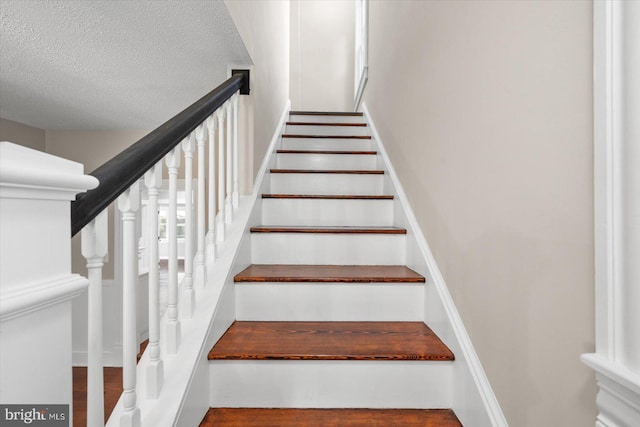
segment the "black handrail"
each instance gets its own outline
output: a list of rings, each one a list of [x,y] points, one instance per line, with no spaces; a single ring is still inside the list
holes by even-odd
[[[78,196],[76,200],[71,205],[71,236],[76,234],[140,178],[227,100],[243,85],[244,75],[237,73],[206,95],[150,133],[99,167],[89,174],[98,179],[100,183],[98,187]]]

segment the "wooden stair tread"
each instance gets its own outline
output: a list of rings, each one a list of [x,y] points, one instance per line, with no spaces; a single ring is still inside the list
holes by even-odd
[[[278,149],[275,153],[282,154],[317,154],[340,155],[376,155],[378,151],[368,151],[346,150],[296,150]]]
[[[263,199],[326,199],[349,200],[393,200],[395,196],[391,195],[317,195],[295,194],[283,194],[263,193],[262,196]]]
[[[359,112],[331,112],[311,111],[290,111],[289,115],[305,115],[328,116],[363,116],[363,113]]]
[[[356,139],[369,140],[373,138],[368,135],[320,135],[298,134],[282,134],[282,138],[295,138],[328,139]]]
[[[377,266],[355,265],[316,265],[252,264],[234,277],[234,282],[310,282],[333,283],[424,283],[426,278],[406,266]]]
[[[392,426],[413,427],[463,427],[452,409],[308,409],[286,408],[210,408],[201,422],[200,427],[332,427],[388,427]]]
[[[407,234],[407,229],[396,227],[370,227],[348,226],[256,226],[249,229],[253,233],[307,233],[330,234]]]
[[[384,170],[327,170],[305,169],[285,169],[273,168],[269,170],[271,173],[312,174],[352,174],[375,175],[380,175],[384,174]]]
[[[358,127],[367,127],[367,123],[340,123],[334,122],[330,123],[322,122],[300,122],[288,121],[285,125],[292,126],[326,126],[331,127],[335,126]]]
[[[210,351],[208,356],[209,360],[400,360],[453,361],[455,356],[447,346],[422,322],[339,322],[235,321]]]

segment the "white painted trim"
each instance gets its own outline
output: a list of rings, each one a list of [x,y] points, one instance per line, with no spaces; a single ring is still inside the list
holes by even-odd
[[[368,66],[365,66],[362,71],[361,77],[360,77],[358,85],[355,99],[354,104],[354,111],[358,111],[360,106],[366,85],[368,81]]]
[[[256,194],[259,190],[262,183],[262,180],[270,163],[273,152],[276,148],[276,144],[280,141],[281,137],[291,106],[291,101],[288,100],[282,112],[277,126],[273,134],[269,145],[257,174],[253,189],[253,193]]]
[[[582,361],[596,372],[596,377],[599,388],[597,400],[600,412],[596,421],[596,425],[604,427],[611,427],[636,426],[640,425],[640,376],[626,369],[619,364],[611,361],[606,358],[596,354],[586,354],[581,357]]]
[[[88,280],[77,274],[71,274],[64,277],[31,284],[20,285],[20,287],[5,291],[0,294],[0,320],[3,321],[28,314],[72,299],[85,291],[88,285]]]
[[[638,175],[631,174],[630,170],[635,168],[633,156],[638,156],[636,137],[638,130],[631,118],[638,115],[640,96],[634,77],[639,66],[638,58],[640,25],[637,20],[640,10],[637,2],[624,2],[609,0],[594,1],[593,17],[594,123],[594,218],[596,354],[583,354],[581,360],[595,371],[599,390],[596,401],[599,412],[595,425],[603,427],[628,427],[640,425],[640,378],[637,361],[638,339],[637,311],[633,307],[637,302],[637,275],[630,266],[637,266],[638,252],[638,227],[627,218],[640,205]]]
[[[394,186],[400,203],[405,212],[409,224],[409,228],[414,236],[427,266],[432,279],[446,311],[447,316],[463,353],[463,357],[467,362],[472,376],[492,425],[496,427],[507,427],[508,425],[501,408],[493,391],[457,309],[449,292],[445,281],[415,216],[399,179],[393,167],[380,136],[365,103],[362,103],[362,109],[369,125],[372,135],[378,146],[378,150],[387,169],[388,175]]]

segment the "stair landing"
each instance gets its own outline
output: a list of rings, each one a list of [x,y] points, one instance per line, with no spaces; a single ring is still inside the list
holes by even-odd
[[[284,409],[272,408],[268,409],[256,408],[210,408],[199,427],[344,427],[389,427],[393,426],[412,427],[463,427],[453,412],[448,409],[432,409],[428,410],[410,409]]]

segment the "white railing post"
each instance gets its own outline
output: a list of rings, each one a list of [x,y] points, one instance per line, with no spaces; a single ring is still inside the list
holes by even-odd
[[[193,178],[192,163],[193,154],[195,150],[195,135],[193,131],[189,136],[184,139],[181,144],[185,159],[185,233],[184,256],[184,270],[185,274],[182,282],[181,315],[186,319],[192,318],[195,307],[195,293],[193,287],[193,196],[192,182]]]
[[[223,242],[225,238],[225,176],[225,147],[224,128],[225,108],[221,107],[215,112],[218,125],[218,204],[217,208],[218,208],[216,233],[217,241],[219,242]]]
[[[205,227],[205,172],[205,127],[204,123],[196,128],[195,133],[197,144],[198,174],[197,177],[198,181],[197,190],[197,244],[196,258],[195,282],[203,287],[206,281],[205,248],[205,236],[206,232]]]
[[[89,283],[88,298],[88,350],[87,373],[87,426],[104,426],[104,398],[103,369],[103,320],[102,297],[102,270],[108,249],[108,215],[106,209],[81,230],[81,249],[83,257],[87,260],[87,266]]]
[[[215,194],[216,186],[216,154],[215,137],[216,123],[215,116],[213,113],[206,121],[208,133],[209,146],[208,193],[208,223],[207,244],[206,253],[207,261],[214,262],[216,257],[216,240],[215,231],[216,225],[215,218],[216,210],[215,206],[216,200]]]
[[[239,155],[238,132],[238,115],[239,93],[238,91],[232,96],[233,112],[233,191],[232,200],[234,209],[237,209],[239,205]]]
[[[173,354],[177,353],[181,338],[181,327],[178,317],[178,258],[177,235],[177,176],[180,163],[180,146],[176,146],[173,150],[166,155],[165,159],[169,174],[169,206],[167,222],[167,235],[169,247],[168,264],[168,277],[169,281],[168,288],[169,293],[167,312],[168,313],[167,326],[166,348],[168,354]]]
[[[225,220],[226,224],[231,224],[233,220],[232,196],[233,176],[233,166],[232,162],[233,158],[233,138],[232,131],[233,133],[232,118],[232,104],[228,99],[223,106],[225,110],[226,120],[226,184],[225,209]]]
[[[123,401],[124,412],[121,417],[121,427],[140,427],[140,411],[136,403],[136,366],[138,349],[136,320],[138,281],[138,256],[136,232],[136,213],[140,207],[140,198],[139,183],[136,182],[118,198],[118,207],[122,215],[122,261],[123,275],[122,279],[123,295]]]
[[[145,173],[144,179],[148,192],[148,226],[147,235],[149,236],[148,250],[149,298],[149,342],[147,350],[150,356],[149,365],[147,369],[147,397],[154,399],[158,398],[164,382],[164,367],[160,355],[159,338],[160,326],[159,303],[158,228],[158,198],[162,183],[162,163],[161,161]]]

